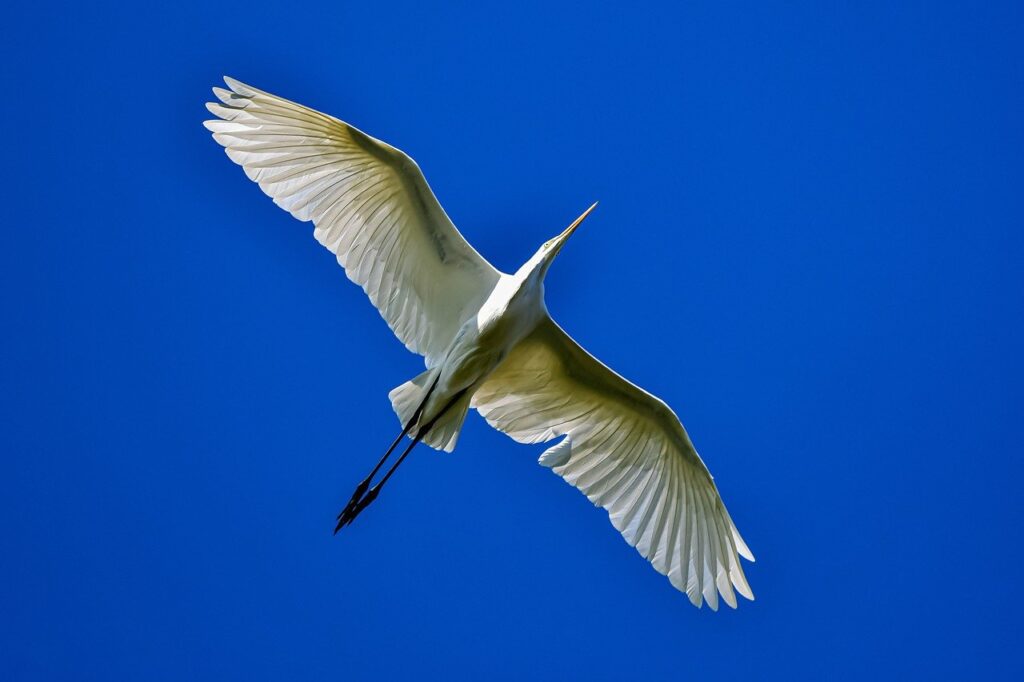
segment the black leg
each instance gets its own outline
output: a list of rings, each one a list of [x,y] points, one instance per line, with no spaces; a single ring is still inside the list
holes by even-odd
[[[417,419],[419,412],[417,412],[384,454],[373,469],[361,483],[356,488],[351,498],[343,510],[335,517],[340,520],[344,516],[352,511],[360,500],[366,493],[373,478],[392,453],[397,446],[409,432]],[[335,533],[339,530],[336,528]]]
[[[338,519],[338,523],[335,529],[335,535],[343,527],[349,524],[368,506],[377,498],[382,487],[420,441],[426,430],[420,430],[412,443],[410,443],[396,462],[380,481],[370,489],[356,501],[351,510],[346,509],[347,513],[343,512]]]
[[[355,508],[366,493],[373,478],[401,441],[412,429],[419,419],[426,403],[435,388],[437,380],[436,377],[420,404],[400,434],[390,446],[367,477],[357,486],[345,508],[335,517],[339,522],[334,531],[335,535],[344,524],[342,521],[343,517],[349,518]]]
[[[461,391],[428,423],[417,431],[414,440],[405,450],[395,463],[378,483],[367,491],[365,490],[358,498],[354,497],[355,502],[350,502],[338,517],[338,522],[334,532],[336,534],[343,527],[349,524],[368,506],[377,498],[382,487],[391,477],[409,454],[436,423],[440,417],[448,411],[462,395]],[[367,480],[360,484],[361,488],[369,481],[383,463],[387,455],[378,464]],[[392,445],[392,451],[398,441]]]

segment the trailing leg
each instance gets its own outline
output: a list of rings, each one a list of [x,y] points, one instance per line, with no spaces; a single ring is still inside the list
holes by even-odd
[[[344,524],[346,520],[351,520],[353,512],[361,499],[365,496],[374,477],[404,437],[410,433],[418,421],[427,402],[436,384],[436,377],[426,391],[400,433],[364,480],[358,484],[345,508],[337,516],[338,524],[335,529],[335,535]]]
[[[381,489],[396,471],[409,454],[430,431],[442,416],[456,404],[463,395],[464,391],[458,394],[436,415],[425,425],[417,430],[412,443],[408,445],[400,457],[379,482],[371,488],[353,499],[338,517],[338,523],[335,529],[335,534],[343,527],[349,524],[368,506],[377,498]],[[362,487],[368,483],[398,442],[396,442],[367,479],[359,485]],[[400,438],[408,433],[408,428]]]

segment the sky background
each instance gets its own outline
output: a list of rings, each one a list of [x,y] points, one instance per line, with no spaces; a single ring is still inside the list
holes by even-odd
[[[609,8],[606,4],[247,2],[16,4],[8,7],[0,34],[3,143],[0,308],[0,677],[6,680],[716,679],[1021,679],[1022,466],[1024,305],[1024,12],[1020,3],[668,3]],[[596,199],[602,202],[551,268],[547,299],[552,315],[595,356],[667,401],[682,418],[758,561],[746,569],[757,600],[732,611],[696,610],[640,557],[581,494],[535,462],[544,447],[517,445],[471,414],[455,455],[417,450],[376,504],[342,535],[331,537],[334,515],[398,429],[386,393],[421,370],[310,232],[263,196],[201,127],[210,90],[224,74],[336,115],[417,158],[444,207],[473,244],[500,269],[512,270]]]

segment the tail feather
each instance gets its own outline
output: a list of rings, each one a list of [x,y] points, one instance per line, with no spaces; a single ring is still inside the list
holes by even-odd
[[[390,391],[389,396],[394,410],[403,428],[411,421],[422,403],[426,397],[434,379],[435,370],[428,370]]]
[[[470,405],[471,396],[467,395],[460,398],[442,415],[436,421],[430,431],[422,438],[422,442],[435,449],[451,452],[455,446]],[[436,374],[436,369],[430,369],[392,390],[389,395],[394,410],[402,426],[406,426],[413,418],[420,406],[427,396]],[[415,427],[410,433],[410,437],[416,432]]]
[[[470,395],[464,395],[457,400],[444,414],[439,417],[429,432],[423,437],[422,441],[432,448],[449,452],[453,451],[455,447],[470,405]]]

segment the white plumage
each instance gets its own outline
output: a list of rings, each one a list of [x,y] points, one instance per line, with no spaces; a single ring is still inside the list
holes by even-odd
[[[467,243],[444,213],[415,162],[400,151],[336,119],[225,78],[232,91],[213,88],[221,103],[208,103],[207,108],[220,119],[204,123],[231,158],[279,205],[301,221],[313,221],[315,238],[335,255],[351,280],[361,286],[406,348],[427,358],[428,366],[443,351],[466,316],[475,313],[501,275]]]
[[[693,602],[717,608],[719,595],[735,608],[735,591],[753,600],[739,557],[754,561],[680,421],[665,403],[614,373],[580,347],[549,317],[544,301],[543,279],[553,259],[593,206],[559,236],[545,243],[514,275],[500,273],[472,248],[447,217],[414,161],[400,151],[332,117],[226,78],[230,90],[213,88],[220,102],[206,105],[219,119],[204,123],[231,158],[279,205],[298,219],[315,223],[315,238],[335,255],[350,279],[361,286],[406,348],[425,357],[426,372],[391,391],[392,404],[406,431],[434,447],[453,450],[468,407],[474,407],[493,427],[526,444],[562,438],[539,459],[607,511],[612,523],[632,545]],[[358,491],[342,515],[341,528],[375,497],[381,483],[368,496]]]

